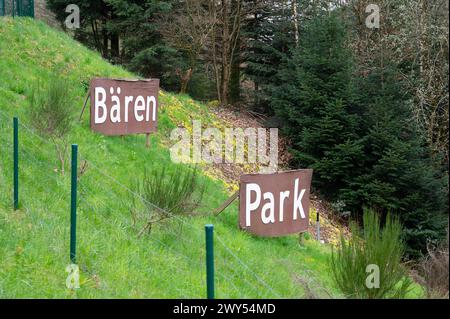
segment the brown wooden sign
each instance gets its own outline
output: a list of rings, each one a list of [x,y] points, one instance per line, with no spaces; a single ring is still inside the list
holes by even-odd
[[[266,237],[276,237],[295,233],[306,232],[309,223],[310,189],[313,170],[309,169],[305,169],[271,174],[260,174],[242,175],[240,181],[240,215],[239,219],[241,228],[255,235]]]
[[[157,128],[157,119],[159,87],[159,79],[139,80],[134,80],[95,78],[90,82],[90,97],[91,101],[90,118],[91,130],[107,135],[126,135],[156,132]]]

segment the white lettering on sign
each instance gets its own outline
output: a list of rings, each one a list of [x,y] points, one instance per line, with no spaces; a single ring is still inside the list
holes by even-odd
[[[297,210],[301,211],[300,212],[300,216],[302,219],[306,218],[302,203],[301,201],[306,190],[307,189],[302,189],[299,195],[298,191],[299,187],[298,188],[299,183],[299,179],[298,178],[295,180],[294,191],[294,203],[293,216],[293,220],[297,220]]]
[[[94,100],[94,124],[101,124],[105,123],[109,114],[109,118],[112,123],[122,123],[121,113],[124,115],[123,121],[128,124],[129,120],[129,110],[132,108],[135,121],[140,122],[145,121],[147,122],[152,121],[156,121],[157,112],[156,108],[157,104],[155,96],[145,96],[140,95],[136,97],[130,96],[124,96],[124,112],[121,112],[122,107],[120,98],[121,90],[120,86],[119,88],[109,87],[110,97],[108,101],[107,90],[104,88],[99,86],[95,87]],[[112,105],[108,113],[107,105]]]
[[[261,219],[263,224],[273,224],[276,222],[275,205],[275,195],[271,192],[262,193],[260,186],[255,183],[250,183],[245,185],[246,198],[245,207],[246,207],[245,216],[246,226],[251,227],[251,214],[259,208],[261,204],[261,197],[265,201],[261,211]],[[293,189],[294,196],[292,218],[293,220],[297,220],[299,214],[301,219],[305,219],[306,217],[302,202],[303,197],[307,189],[299,189],[299,177],[294,182],[294,191]],[[278,222],[284,222],[284,208],[286,199],[290,198],[291,191],[287,190],[279,193],[279,203]]]
[[[111,108],[111,114],[110,118],[112,123],[119,123],[121,122],[120,115],[120,100],[118,96],[116,95],[112,95],[112,102],[114,103]],[[117,87],[117,93],[120,94],[121,92],[120,86],[118,89]],[[110,89],[111,94],[114,94],[114,90],[115,89],[111,88]]]
[[[107,111],[105,102],[106,100],[106,90],[101,87],[96,87],[95,90],[95,108],[94,112],[95,116],[95,122],[96,124],[100,124],[105,122],[107,117]],[[100,107],[102,110],[102,115],[100,118],[99,111]],[[101,94],[102,98],[99,97]]]
[[[285,199],[289,198],[290,192],[291,191],[286,191],[284,192],[280,192],[280,219],[279,217],[281,223],[282,222],[284,221],[284,203]]]
[[[263,194],[264,200],[268,200],[270,201],[263,205],[261,217],[264,224],[275,223],[275,209],[274,205],[275,199],[274,201],[274,196],[271,192],[267,192]],[[267,215],[266,211],[269,211],[269,215]]]
[[[143,97],[142,96],[138,96],[136,99],[135,103],[134,110],[135,119],[139,122],[143,121],[144,120],[144,116],[139,112],[145,111],[145,101]]]
[[[251,226],[251,222],[250,220],[251,218],[250,213],[258,208],[260,203],[261,197],[261,191],[260,187],[256,184],[252,183],[246,185],[246,215],[246,226]],[[252,191],[256,193],[256,198],[254,202],[250,203],[251,199],[251,195]]]

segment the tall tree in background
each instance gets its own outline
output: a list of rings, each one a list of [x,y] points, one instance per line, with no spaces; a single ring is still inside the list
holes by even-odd
[[[294,29],[294,36],[295,46],[298,47],[299,45],[299,31],[300,33],[299,26],[299,21],[298,4],[297,0],[291,0],[292,14],[293,23]]]
[[[366,150],[367,166],[375,168],[352,186],[350,203],[359,196],[359,202],[369,201],[375,206],[399,210],[407,231],[406,235],[410,255],[417,256],[426,246],[428,241],[436,242],[445,236],[445,229],[448,225],[448,124],[448,0],[383,0],[378,2],[380,9],[381,17],[379,29],[369,29],[365,24],[365,7],[372,2],[365,0],[359,0],[350,2],[351,13],[348,20],[355,22],[351,27],[353,41],[350,42],[358,62],[358,72],[366,84],[364,91],[368,93],[369,98],[366,105],[371,107],[373,112],[364,116],[368,131]]]
[[[233,57],[231,63],[230,78],[229,91],[228,89],[229,103],[234,105],[240,102],[241,96],[241,66],[242,42],[241,37],[242,39],[242,27],[243,21],[240,21],[241,25],[237,39],[236,47],[233,53]],[[243,12],[247,12],[245,6],[245,1],[243,1]],[[239,0],[233,0],[233,5],[236,6]],[[245,19],[244,15],[241,20]]]
[[[112,7],[108,3],[106,0],[47,0],[47,6],[55,13],[56,17],[62,24],[64,28],[63,22],[65,21],[67,14],[65,11],[66,7],[70,4],[76,4],[80,9],[80,20],[81,28],[75,31],[75,38],[100,52],[104,58],[109,58],[113,53],[116,58],[118,54],[117,50],[110,50],[110,47],[115,49],[118,48],[118,35],[113,31],[108,29],[108,22],[114,18]]]
[[[215,4],[208,0],[185,0],[173,5],[172,9],[160,15],[158,22],[159,30],[167,44],[185,54],[187,59],[187,65],[185,69],[177,68],[176,72],[180,79],[180,93],[186,93],[190,79],[199,62],[202,53],[205,49],[207,41],[211,35],[217,20],[215,16],[215,10],[211,7]]]
[[[414,111],[416,122],[423,131],[430,146],[434,157],[442,155],[444,164],[448,167],[449,161],[448,136],[449,126],[449,89],[448,85],[449,69],[448,59],[449,55],[449,27],[448,10],[449,2],[445,0],[420,0],[413,3],[412,8],[412,18],[401,29],[401,33],[408,34],[407,38],[413,43],[419,44],[413,52],[411,70],[405,77],[409,80],[409,90],[413,91],[415,96],[415,104]],[[414,20],[418,22],[419,28],[413,29],[411,24]]]
[[[381,16],[379,29],[369,29],[365,24],[366,14],[365,9],[372,2],[368,0],[354,0],[349,2],[347,20],[355,22],[351,26],[352,38],[351,45],[358,61],[360,74],[367,74],[376,66],[391,61],[400,66],[397,71],[407,85],[403,88],[414,94],[414,102],[412,106],[416,123],[424,135],[431,150],[436,163],[440,161],[447,167],[449,162],[448,141],[449,120],[448,61],[448,0],[383,0],[377,1]]]
[[[121,46],[121,61],[132,71],[137,72],[146,77],[159,77],[164,78],[165,73],[170,70],[174,62],[178,57],[178,53],[164,42],[157,23],[157,18],[159,14],[170,11],[171,7],[173,1],[168,0],[164,1],[144,0],[105,0],[111,7],[115,14],[115,18],[107,23],[109,28],[120,32]]]
[[[241,34],[242,21],[248,13],[243,4],[243,0],[216,0],[211,8],[217,20],[209,45],[209,50],[211,57],[211,62],[213,66],[215,75],[217,95],[221,104],[225,106],[229,104],[230,92],[230,86],[233,68],[236,66],[235,62],[239,48],[239,42]]]
[[[383,214],[390,211],[399,216],[405,230],[404,237],[408,245],[408,256],[419,257],[421,253],[425,253],[429,242],[437,243],[446,234],[448,205],[446,191],[448,187],[448,178],[443,177],[442,171],[433,165],[429,150],[421,133],[413,119],[412,105],[414,96],[406,88],[406,81],[399,75],[396,64],[385,62],[384,67],[372,70],[362,81],[360,99],[365,108],[361,122],[363,134],[361,140],[365,156],[361,159],[364,169],[356,175],[352,175],[346,186],[339,191],[341,197],[353,212],[363,206],[369,206]]]
[[[325,14],[321,17],[310,22],[302,36],[302,45],[294,51],[293,55],[278,73],[277,79],[278,85],[273,87],[271,104],[282,125],[282,131],[292,140],[294,160],[292,164],[296,167],[311,168],[315,169],[315,186],[330,198],[337,199],[337,189],[344,187],[349,176],[360,170],[361,158],[363,154],[357,135],[359,123],[354,84],[352,77],[352,66],[351,55],[345,46],[346,36],[346,31],[342,21],[334,14],[329,16]]]
[[[414,94],[406,89],[406,81],[401,75],[402,65],[388,59],[382,53],[373,57],[371,69],[358,76],[353,74],[354,66],[348,46],[347,29],[338,12],[333,12],[308,22],[301,37],[302,43],[278,74],[279,87],[275,86],[272,95],[272,106],[281,121],[283,131],[292,141],[293,166],[299,168],[309,167],[315,170],[314,186],[329,200],[342,201],[355,217],[360,216],[363,206],[368,206],[384,214],[389,211],[398,215],[404,224],[409,256],[416,257],[424,252],[429,241],[437,241],[445,235],[447,201],[448,177],[433,165],[425,140],[413,120],[413,108]]]
[[[336,9],[342,5],[339,1],[321,0],[265,0],[261,1],[255,0],[245,1],[246,5],[256,8],[245,19],[242,37],[245,44],[245,49],[243,53],[244,75],[254,84],[254,97],[250,104],[257,112],[274,115],[270,103],[272,88],[278,80],[275,75],[283,61],[291,56],[291,50],[301,45],[301,35],[304,24],[328,11],[332,8]]]
[[[281,63],[290,53],[290,48],[294,45],[294,40],[290,18],[291,11],[284,0],[266,0],[264,1],[255,0],[251,1],[247,1],[245,5],[256,8],[251,14],[246,17],[245,23],[243,29],[243,36],[245,43],[245,50],[243,54],[243,59],[245,66],[243,71],[246,77],[253,82],[254,88],[254,100],[251,102],[254,109],[259,112],[272,115],[273,113],[270,103],[270,89],[277,81],[275,76]]]
[[[67,15],[65,9],[68,4],[77,4],[80,8],[81,28],[75,31],[75,38],[102,53],[103,57],[115,63],[122,63],[131,70],[147,77],[157,77],[164,78],[174,64],[180,59],[179,52],[165,44],[161,35],[156,21],[157,16],[163,12],[171,10],[171,0],[164,1],[144,0],[97,0],[93,1],[79,0],[47,0],[49,8],[54,11],[58,19],[63,23]],[[163,82],[170,89],[170,81]]]

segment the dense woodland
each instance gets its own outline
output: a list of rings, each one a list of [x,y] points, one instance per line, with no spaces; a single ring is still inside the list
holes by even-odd
[[[338,214],[360,217],[365,206],[374,209],[383,217],[389,212],[399,216],[403,224],[410,257],[417,257],[426,250],[427,244],[444,239],[448,223],[448,111],[448,0],[350,0],[346,1],[302,0],[48,0],[48,4],[62,23],[66,18],[65,6],[72,3],[79,5],[81,13],[81,28],[73,31],[75,38],[100,52],[105,58],[143,76],[160,78],[164,89],[188,94],[200,101],[217,101],[220,106],[264,114],[268,127],[279,127],[290,142],[293,168],[314,168],[314,189],[335,205]],[[366,7],[374,2],[379,6],[381,15],[379,28],[368,28]]]

